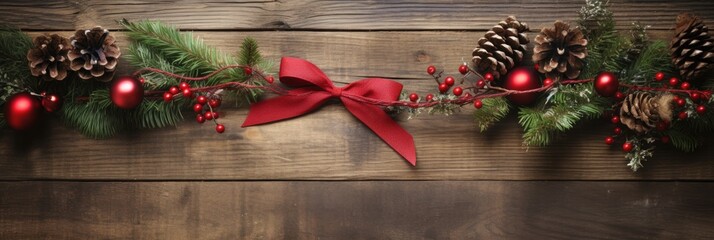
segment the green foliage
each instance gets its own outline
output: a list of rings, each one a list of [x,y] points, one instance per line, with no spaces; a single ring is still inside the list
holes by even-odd
[[[663,41],[657,40],[659,41],[653,41],[646,44],[637,58],[626,68],[621,71],[619,78],[621,82],[628,83],[632,83],[642,85],[646,85],[653,83],[652,78],[657,72],[661,71],[667,73],[670,75],[675,72],[670,60],[668,50],[668,45]]]
[[[479,127],[481,132],[485,131],[490,127],[505,117],[510,111],[511,107],[508,101],[502,97],[497,98],[488,98],[482,100],[483,107],[474,111],[474,118]]]
[[[0,106],[12,95],[16,93],[36,89],[38,83],[37,79],[31,76],[26,56],[29,49],[32,48],[32,39],[18,29],[7,26],[0,26]]]
[[[655,147],[651,145],[655,142],[655,138],[640,136],[635,136],[637,137],[628,140],[628,142],[632,144],[633,149],[624,156],[629,161],[627,165],[634,171],[636,171],[644,165],[641,163],[647,160],[654,155],[653,154]]]

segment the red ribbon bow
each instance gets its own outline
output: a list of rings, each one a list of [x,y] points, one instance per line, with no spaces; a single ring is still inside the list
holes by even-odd
[[[412,165],[416,165],[416,152],[412,136],[395,122],[384,110],[377,106],[355,100],[359,98],[368,98],[385,101],[394,101],[398,99],[402,89],[402,84],[391,80],[379,78],[368,78],[353,82],[341,88],[334,86],[331,80],[315,65],[303,59],[282,57],[279,76],[282,83],[293,88],[284,95],[253,104],[245,121],[241,127],[245,127],[278,121],[299,116],[314,110],[331,98],[339,98],[348,110]]]

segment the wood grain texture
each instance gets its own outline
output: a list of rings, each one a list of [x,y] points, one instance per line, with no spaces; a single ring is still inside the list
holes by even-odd
[[[655,158],[645,163],[645,168],[636,174],[630,171],[620,150],[603,145],[603,136],[611,131],[606,119],[582,123],[580,129],[569,133],[550,147],[525,149],[521,144],[521,129],[512,117],[482,135],[474,126],[469,109],[455,116],[425,116],[401,123],[414,137],[418,151],[418,166],[412,169],[391,149],[339,105],[332,104],[312,114],[288,121],[262,126],[240,129],[247,112],[245,108],[224,108],[221,121],[229,130],[222,135],[214,134],[211,125],[199,126],[189,119],[176,128],[160,129],[136,133],[128,133],[106,140],[92,140],[57,124],[50,124],[51,128],[31,141],[7,132],[0,137],[0,150],[0,179],[111,179],[115,180],[208,179],[234,180],[257,179],[395,179],[468,180],[501,179],[505,180],[566,179],[596,180],[607,179],[713,179],[714,161],[710,161],[714,148],[704,148],[693,154],[684,154],[665,146],[659,149]],[[470,42],[462,40],[482,33],[460,32],[200,32],[207,42],[229,52],[236,51],[239,40],[249,34],[261,41],[263,52],[270,58],[276,59],[280,56],[296,56],[310,59],[336,81],[350,81],[368,76],[396,78],[406,84],[406,88],[422,94],[434,89],[433,80],[426,79],[424,70],[427,65],[453,66],[454,73],[462,57],[470,52]],[[120,46],[126,46],[126,38],[119,32]],[[127,73],[131,68],[124,62],[120,69]]]
[[[114,21],[123,18],[134,19],[158,19],[188,29],[269,29],[292,30],[406,30],[412,29],[431,30],[486,30],[509,15],[515,15],[535,28],[539,28],[558,19],[569,21],[576,19],[577,13],[583,4],[584,0],[536,1],[508,0],[504,1],[475,0],[442,1],[438,2],[422,0],[410,1],[350,1],[322,0],[296,1],[212,1],[208,2],[192,1],[145,1],[81,0],[77,1],[63,0],[33,1],[19,0],[0,1],[0,22],[10,23],[28,29],[70,29],[91,27],[97,25],[113,28],[119,27]],[[674,1],[664,0],[643,1],[611,0],[612,6],[619,28],[628,29],[632,21],[641,21],[657,29],[673,29],[675,15],[687,11],[700,15],[709,21],[713,20],[714,5],[707,1],[695,0]]]
[[[709,239],[713,238],[714,185],[707,183],[685,182],[491,182],[446,182],[440,181],[394,182],[307,182],[1,182],[0,191],[11,194],[0,194],[0,238],[8,239],[285,239],[531,239],[535,237],[541,239]]]

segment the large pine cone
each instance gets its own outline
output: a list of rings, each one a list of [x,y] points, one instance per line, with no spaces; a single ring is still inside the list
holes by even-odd
[[[75,48],[67,55],[71,62],[69,67],[78,73],[79,77],[83,79],[87,79],[96,78],[97,80],[106,82],[111,80],[118,62],[118,59],[121,54],[120,49],[116,46],[114,37],[109,34],[109,31],[100,27],[96,27],[90,30],[78,30],[71,39],[71,43]]]
[[[670,46],[670,53],[674,64],[679,68],[681,76],[686,80],[690,80],[697,77],[709,66],[714,62],[714,39],[708,33],[708,29],[700,18],[686,13],[678,15],[677,20],[676,35],[672,40]]]
[[[502,75],[506,75],[510,69],[516,66],[521,62],[526,51],[526,46],[529,42],[525,32],[530,31],[526,23],[517,21],[514,16],[510,16],[505,20],[500,22],[489,31],[483,37],[478,40],[478,46],[472,51],[474,67],[478,72],[483,74],[488,73],[492,73],[497,80]]]
[[[548,77],[554,80],[569,79],[574,79],[578,77],[583,67],[583,60],[587,55],[587,41],[579,28],[570,28],[569,24],[560,21],[556,21],[553,28],[543,28],[535,40],[533,59],[534,63],[538,64],[538,71],[545,74]]]
[[[46,80],[62,80],[66,78],[69,61],[67,55],[72,48],[69,40],[56,34],[44,35],[36,37],[33,42],[34,47],[29,50],[27,54],[27,59],[29,63],[29,67],[33,76],[40,76]]]
[[[643,133],[655,128],[660,121],[671,122],[673,114],[672,105],[673,95],[668,93],[660,95],[655,95],[648,92],[640,91],[628,95],[626,99],[623,102],[620,111],[620,121],[630,129],[639,133]]]

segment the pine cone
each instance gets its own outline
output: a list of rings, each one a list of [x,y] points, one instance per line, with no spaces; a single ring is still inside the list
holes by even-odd
[[[673,114],[672,105],[673,95],[668,93],[660,95],[655,95],[648,92],[640,91],[628,95],[626,99],[623,102],[620,111],[620,118],[622,123],[632,130],[642,134],[656,127],[657,123],[661,121],[670,122],[672,119]]]
[[[570,79],[574,79],[578,77],[583,66],[583,60],[587,55],[587,41],[579,28],[570,28],[569,24],[560,21],[556,21],[553,28],[543,28],[535,40],[533,59],[534,63],[538,64],[538,71],[545,74],[548,77],[554,80],[560,80],[564,78]]]
[[[473,56],[472,60],[474,64],[474,68],[480,73],[492,73],[497,80],[501,75],[506,75],[510,69],[516,66],[521,62],[526,51],[526,44],[530,43],[525,33],[530,31],[526,23],[517,21],[514,16],[510,16],[505,20],[500,22],[489,31],[483,37],[478,40],[478,45],[473,51]]]
[[[70,40],[74,48],[68,55],[70,62],[70,68],[78,73],[79,77],[83,79],[87,79],[96,78],[97,80],[106,82],[111,80],[118,62],[118,59],[121,54],[120,49],[116,46],[114,37],[109,34],[109,31],[100,27],[96,27],[90,30],[78,30]]]
[[[67,71],[69,62],[67,56],[68,52],[72,49],[69,40],[56,34],[44,35],[36,37],[33,42],[34,47],[29,50],[27,54],[27,58],[32,76],[40,76],[46,80],[63,80],[67,75]]]
[[[714,39],[708,33],[708,29],[700,18],[684,12],[677,17],[676,35],[672,40],[670,46],[670,53],[672,58],[672,62],[679,68],[681,76],[686,80],[690,80],[697,77],[709,66],[714,62]]]

